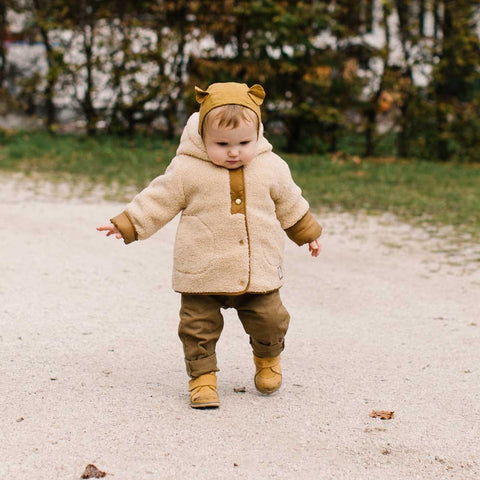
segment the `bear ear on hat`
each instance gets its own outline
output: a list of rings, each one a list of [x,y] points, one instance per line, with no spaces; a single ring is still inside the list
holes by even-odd
[[[258,84],[256,84],[249,88],[248,93],[252,100],[254,101],[256,105],[260,105],[262,104],[265,97],[265,92],[262,86]]]
[[[209,92],[203,90],[196,86],[195,85],[196,101],[200,104],[201,104],[209,94]]]

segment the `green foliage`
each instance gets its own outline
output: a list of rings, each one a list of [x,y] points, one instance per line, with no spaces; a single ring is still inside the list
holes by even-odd
[[[0,11],[0,31],[5,31],[5,7],[15,5],[26,14],[25,30],[30,38],[42,41],[45,47],[47,68],[26,73],[15,80],[14,92],[23,110],[31,114],[41,113],[50,132],[57,131],[56,100],[60,92],[72,91],[72,105],[83,113],[87,132],[92,135],[101,127],[112,133],[133,135],[139,127],[162,128],[165,136],[172,138],[183,126],[184,114],[196,109],[193,92],[194,84],[206,88],[212,82],[231,81],[263,84],[268,94],[263,113],[267,132],[282,136],[284,149],[291,152],[335,152],[355,133],[363,134],[362,151],[367,156],[380,154],[387,138],[397,156],[460,161],[477,161],[480,71],[480,42],[475,23],[478,6],[469,0],[435,0],[382,0],[380,5],[372,0],[343,0],[329,1],[307,0],[148,0],[123,2],[88,0],[75,3],[58,0],[33,0],[24,3],[8,0]],[[369,41],[368,33],[380,26],[385,34],[385,44],[377,48]],[[0,53],[0,90],[7,77],[3,44]],[[420,70],[428,72],[428,84],[419,87],[416,76]],[[379,134],[386,118],[392,125],[387,134]],[[426,14],[434,21],[433,31],[427,31]],[[390,30],[392,15],[398,19],[398,29]],[[394,34],[402,56],[399,61],[393,41]],[[100,101],[107,91],[110,96],[102,105]],[[67,30],[73,35],[61,36]],[[385,97],[391,104],[385,108]]]
[[[445,0],[444,7],[443,38],[436,46],[436,53],[439,61],[434,67],[430,89],[431,96],[436,106],[436,120],[437,130],[435,155],[442,160],[459,159],[478,160],[478,154],[475,154],[475,145],[478,145],[478,136],[475,132],[478,125],[478,120],[480,93],[478,89],[480,82],[480,72],[478,68],[480,61],[480,40],[474,29],[474,21],[476,9],[472,2],[465,0],[455,1]]]
[[[303,152],[335,150],[338,134],[350,127],[346,111],[360,91],[363,83],[357,75],[355,59],[347,45],[343,48],[333,48],[328,43],[322,44],[318,39],[335,28],[335,18],[328,3],[313,1],[287,1],[257,0],[253,2],[242,1],[234,2],[234,8],[230,10],[220,2],[214,8],[218,9],[215,14],[204,18],[206,31],[215,31],[215,26],[220,23],[225,26],[215,38],[219,47],[234,46],[233,53],[228,57],[214,49],[206,55],[197,57],[192,60],[191,84],[198,83],[205,85],[218,81],[243,81],[249,83],[261,82],[267,91],[267,100],[265,105],[267,126],[282,124],[286,150]]]

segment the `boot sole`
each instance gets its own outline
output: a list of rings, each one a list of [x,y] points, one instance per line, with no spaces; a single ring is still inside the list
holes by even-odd
[[[200,409],[214,409],[219,407],[221,403],[217,402],[211,402],[209,403],[197,403],[193,404],[193,403],[190,404],[191,408]]]
[[[269,395],[276,392],[281,388],[282,384],[282,382],[280,382],[280,384],[275,388],[270,390],[262,389],[259,388],[255,382],[255,386],[258,392],[263,393],[261,394]]]

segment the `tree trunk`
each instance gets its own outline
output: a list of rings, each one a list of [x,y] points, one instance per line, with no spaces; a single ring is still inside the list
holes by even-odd
[[[86,121],[86,127],[87,135],[92,136],[96,135],[96,122],[97,118],[92,97],[94,85],[93,78],[93,25],[89,24],[84,26],[84,33],[83,31],[85,56],[86,60],[85,65],[87,75],[86,84],[86,89],[82,104]]]
[[[439,8],[440,0],[434,0],[433,3],[433,10],[434,24],[434,28],[433,37],[435,42],[437,41],[439,37],[438,33],[439,31],[440,21]]]
[[[376,119],[376,102],[378,102],[379,95],[378,92],[375,96],[375,100],[371,102],[365,114],[367,123],[365,130],[365,145],[364,156],[368,157],[374,155],[376,141],[375,143]]]
[[[445,113],[442,110],[440,104],[437,103],[436,108],[436,125],[437,133],[436,131],[437,139],[437,158],[442,161],[448,161],[450,156],[448,149],[448,142],[444,136],[447,126],[447,121]]]
[[[384,81],[385,73],[389,67],[390,41],[390,29],[388,23],[388,18],[390,14],[389,7],[384,3],[382,10],[382,16],[383,26],[385,33],[385,52],[383,59],[384,64],[379,86],[367,108],[365,114],[367,124],[365,130],[365,145],[364,156],[372,156],[374,153],[376,144],[375,137],[376,127],[377,107],[380,96],[384,87]]]
[[[0,3],[0,91],[4,86],[6,76],[6,52],[4,44],[4,39],[6,35],[7,26],[6,13],[6,3],[2,0]]]
[[[399,87],[401,95],[401,101],[400,110],[401,114],[400,123],[400,130],[397,137],[397,152],[400,157],[408,157],[410,153],[409,148],[410,143],[409,132],[409,108],[412,96],[412,90],[414,82],[412,69],[410,63],[411,58],[408,44],[412,44],[412,34],[409,21],[410,15],[408,4],[405,0],[396,0],[396,5],[399,21],[399,30],[402,50],[404,58],[405,70],[400,79],[401,83]]]
[[[425,21],[426,9],[425,0],[419,0],[419,34],[421,38],[425,37]]]
[[[299,149],[298,144],[300,140],[301,134],[301,130],[302,122],[297,118],[289,118],[286,122],[286,127],[287,143],[285,148],[286,152],[290,153],[297,152]]]
[[[404,158],[408,157],[410,154],[410,140],[408,120],[409,103],[409,99],[405,99],[400,109],[401,113],[400,126],[400,130],[397,137],[397,153],[399,157]]]
[[[330,138],[329,149],[329,153],[332,153],[337,152],[338,148],[338,140],[337,129],[334,129],[332,133]]]
[[[54,133],[56,120],[56,110],[54,102],[55,91],[55,87],[57,76],[54,72],[55,67],[53,57],[53,49],[48,37],[48,32],[42,27],[40,27],[40,32],[46,51],[46,57],[48,68],[46,79],[46,84],[44,92],[45,100],[45,107],[46,111],[45,126],[50,134]]]
[[[55,85],[58,78],[58,73],[55,72],[55,61],[53,48],[49,38],[49,32],[45,27],[44,19],[48,17],[49,13],[47,5],[39,0],[33,0],[33,7],[35,11],[36,25],[38,27],[43,44],[45,48],[47,65],[47,72],[45,78],[46,84],[43,92],[44,96],[46,117],[45,118],[45,124],[47,131],[51,134],[53,134],[55,129],[56,115],[56,110],[54,102],[55,90]]]

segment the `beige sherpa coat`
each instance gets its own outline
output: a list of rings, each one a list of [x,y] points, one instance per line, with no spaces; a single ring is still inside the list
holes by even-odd
[[[150,185],[135,197],[122,214],[111,220],[122,233],[126,244],[138,239],[147,239],[182,211],[175,242],[174,256],[173,289],[181,293],[220,294],[265,293],[279,288],[282,283],[282,262],[285,235],[284,230],[299,246],[320,237],[321,228],[309,211],[308,202],[302,197],[300,188],[293,182],[288,166],[281,158],[272,152],[272,147],[260,131],[257,154],[249,164],[236,170],[230,170],[213,164],[209,159],[202,139],[198,132],[198,113],[194,113],[189,119],[182,135],[177,154],[164,174],[153,180]]]

